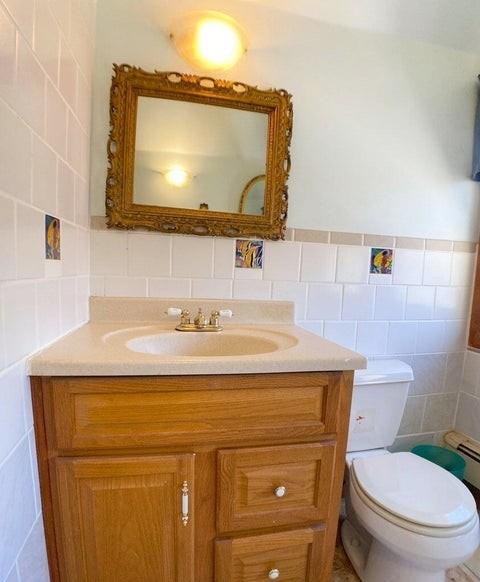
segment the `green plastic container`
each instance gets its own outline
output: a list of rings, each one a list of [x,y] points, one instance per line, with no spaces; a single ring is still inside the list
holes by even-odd
[[[449,449],[443,447],[432,445],[417,445],[411,449],[411,452],[432,462],[442,467],[451,473],[459,479],[463,481],[466,462],[459,454]]]

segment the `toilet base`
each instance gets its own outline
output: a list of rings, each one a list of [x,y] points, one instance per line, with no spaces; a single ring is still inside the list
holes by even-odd
[[[341,538],[345,551],[353,566],[358,576],[362,582],[409,582],[445,582],[445,570],[433,572],[421,569],[396,555],[375,539],[368,540],[359,534],[352,524],[347,519],[343,522],[341,530]]]

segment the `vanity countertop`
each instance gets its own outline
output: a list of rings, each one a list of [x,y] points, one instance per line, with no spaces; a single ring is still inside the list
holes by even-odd
[[[293,324],[293,304],[286,302],[256,302],[246,301],[111,299],[91,298],[90,307],[91,321],[31,357],[28,362],[28,373],[33,376],[119,376],[229,374],[353,370],[367,367],[363,356],[307,331]],[[206,313],[211,308],[231,309],[235,312],[234,323],[224,323],[224,331],[219,333],[175,332],[176,320],[162,316],[167,307],[177,304],[183,308],[195,308],[200,305]],[[162,346],[167,346],[166,352],[161,346],[160,353],[146,353],[132,350],[127,344],[143,343],[146,337],[148,342],[152,338],[161,338]],[[261,347],[272,342],[279,346],[277,350],[255,353],[255,341]],[[215,344],[212,353],[202,353],[207,342]],[[246,354],[233,355],[238,350]],[[188,349],[184,349],[184,341],[189,345]]]

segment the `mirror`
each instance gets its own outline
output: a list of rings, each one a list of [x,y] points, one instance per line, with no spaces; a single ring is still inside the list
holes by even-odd
[[[144,228],[175,233],[224,236],[252,236],[274,240],[285,237],[287,205],[287,181],[290,168],[289,148],[292,128],[291,96],[285,91],[263,90],[245,84],[175,73],[151,73],[126,65],[114,65],[110,102],[111,128],[108,149],[109,164],[106,192],[108,227],[121,228]]]
[[[259,174],[265,174],[268,133],[268,115],[261,113],[188,102],[159,99],[141,96],[138,100],[135,150],[134,189],[133,200],[136,204],[221,212],[262,215],[264,210],[265,182],[258,183],[249,197],[248,204],[239,205],[246,186]]]

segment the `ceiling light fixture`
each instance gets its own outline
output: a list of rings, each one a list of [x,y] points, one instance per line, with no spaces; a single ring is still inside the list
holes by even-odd
[[[214,71],[221,71],[232,68],[241,58],[247,49],[246,35],[238,23],[232,18],[222,13],[214,11],[191,12],[187,17],[177,21],[172,30],[171,38],[177,50],[182,57],[195,67],[203,70]]]

